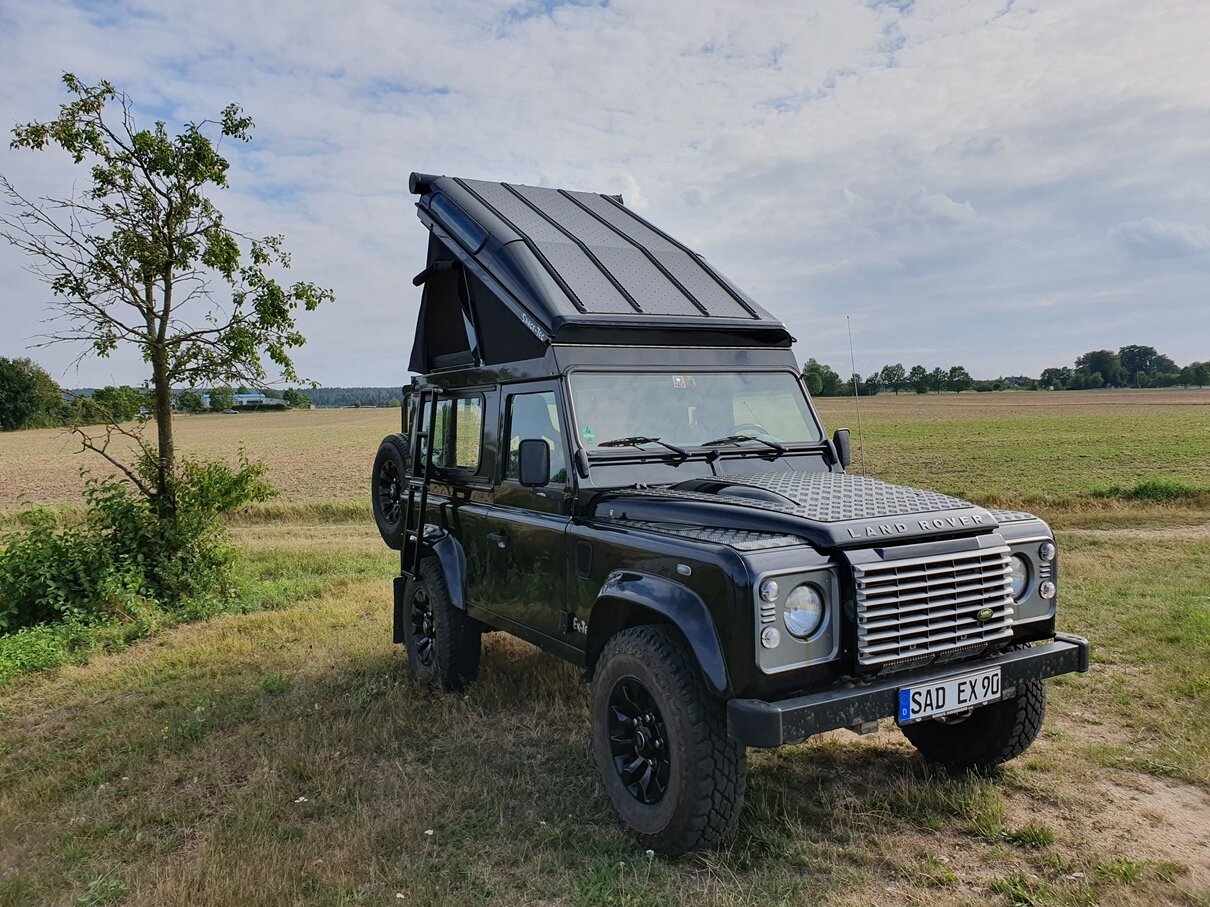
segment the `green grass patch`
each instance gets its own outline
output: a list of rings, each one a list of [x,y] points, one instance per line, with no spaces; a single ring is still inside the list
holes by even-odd
[[[390,575],[390,559],[379,555],[338,549],[318,554],[314,551],[264,550],[243,553],[236,565],[233,586],[229,594],[186,601],[170,613],[150,603],[136,611],[118,615],[102,615],[33,626],[0,637],[0,685],[22,675],[55,669],[67,665],[82,665],[98,655],[118,653],[135,642],[167,628],[225,614],[236,614],[278,609],[316,597],[363,578]]]
[[[1128,486],[1116,485],[1095,489],[1090,494],[1095,498],[1159,503],[1190,502],[1202,501],[1210,496],[1210,490],[1198,487],[1180,479],[1169,477],[1152,477]]]

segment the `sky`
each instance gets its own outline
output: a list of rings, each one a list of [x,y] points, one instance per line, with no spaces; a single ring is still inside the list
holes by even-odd
[[[66,70],[91,83],[106,78],[130,95],[141,123],[162,119],[173,130],[238,102],[257,122],[251,144],[231,147],[230,187],[215,195],[230,225],[250,234],[284,233],[294,260],[290,276],[332,288],[337,301],[299,319],[310,342],[295,356],[300,373],[327,386],[403,384],[420,295],[409,279],[424,267],[425,237],[406,187],[410,170],[621,194],[629,205],[692,247],[790,327],[797,353],[848,371],[847,315],[861,373],[885,364],[964,365],[977,377],[1039,373],[1091,349],[1150,343],[1182,364],[1210,358],[1210,4],[1196,0],[1034,0],[712,2],[669,0],[418,0],[414,2],[87,2],[3,0],[0,13],[0,126],[51,118],[67,96],[58,80]],[[66,347],[30,349],[45,328],[49,290],[30,275],[16,249],[0,248],[0,356],[31,355],[67,387],[141,382],[147,368],[129,354],[100,360]],[[62,153],[11,150],[3,143],[0,170],[27,194],[63,194],[82,175]]]

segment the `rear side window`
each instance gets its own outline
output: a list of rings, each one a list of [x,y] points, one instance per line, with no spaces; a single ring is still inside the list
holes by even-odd
[[[479,465],[482,446],[483,420],[483,402],[481,396],[460,398],[445,398],[438,401],[434,437],[433,464],[442,468],[476,471]]]

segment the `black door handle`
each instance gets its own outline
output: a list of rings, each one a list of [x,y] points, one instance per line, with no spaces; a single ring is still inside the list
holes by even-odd
[[[500,532],[492,532],[487,534],[486,537],[489,541],[496,543],[498,547],[505,548],[508,542],[508,534],[500,530]]]

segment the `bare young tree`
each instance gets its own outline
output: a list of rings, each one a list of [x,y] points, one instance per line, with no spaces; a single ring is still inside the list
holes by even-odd
[[[190,123],[173,136],[161,120],[148,129],[136,126],[130,98],[106,81],[87,86],[72,74],[62,77],[71,98],[53,120],[15,126],[11,147],[38,150],[59,147],[88,170],[84,188],[64,197],[26,198],[0,173],[0,189],[10,210],[0,215],[0,235],[31,258],[31,270],[52,288],[52,329],[43,343],[84,343],[86,355],[108,356],[120,347],[134,347],[147,363],[156,436],[154,448],[137,432],[110,424],[102,440],[81,433],[84,445],[106,458],[153,502],[162,519],[175,515],[172,387],[195,387],[211,383],[265,385],[272,367],[283,381],[298,382],[290,352],[306,342],[295,321],[299,309],[311,311],[334,295],[310,282],[280,283],[274,273],[291,265],[281,236],[250,237],[229,228],[210,194],[227,186],[228,161],[219,153],[222,140],[248,141],[253,122],[236,104],[224,108],[219,119]],[[141,463],[126,462],[108,448],[115,430],[133,437],[142,452]]]

